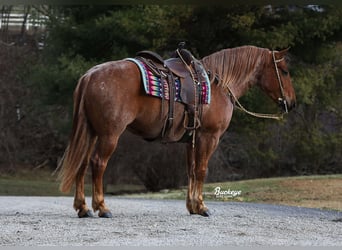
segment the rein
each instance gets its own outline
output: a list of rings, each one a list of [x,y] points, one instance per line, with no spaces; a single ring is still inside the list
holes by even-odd
[[[230,96],[234,103],[236,103],[238,109],[250,115],[255,117],[269,119],[282,120],[283,118],[283,114],[272,114],[258,113],[250,111],[249,111],[245,108],[243,106],[238,100],[232,92],[229,87],[227,87],[228,91],[228,95]]]
[[[227,85],[228,94],[233,101],[233,103],[236,103],[236,107],[240,110],[250,115],[255,117],[269,119],[282,120],[283,118],[283,114],[288,112],[288,107],[285,99],[283,85],[281,80],[277,63],[285,59],[283,58],[276,60],[275,55],[275,51],[272,51],[272,56],[276,72],[281,94],[281,96],[278,101],[283,103],[285,108],[285,112],[283,113],[277,114],[272,114],[258,113],[250,111],[243,107],[243,105],[241,104],[233,93]]]

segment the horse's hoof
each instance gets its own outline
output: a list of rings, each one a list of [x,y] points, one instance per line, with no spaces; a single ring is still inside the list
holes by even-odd
[[[99,214],[99,217],[104,218],[113,218],[113,216],[111,212],[109,211],[107,212],[106,212]]]
[[[208,210],[204,211],[200,214],[204,217],[208,217],[211,216],[211,212]]]
[[[87,210],[85,213],[82,211],[79,212],[78,215],[79,218],[90,218],[94,217],[92,212],[90,211],[92,210]]]
[[[200,213],[195,213],[191,211],[190,212],[189,211],[190,215],[195,215],[196,214],[200,215],[204,217],[210,217],[212,215],[210,211],[209,210],[205,210],[207,211],[204,211]]]

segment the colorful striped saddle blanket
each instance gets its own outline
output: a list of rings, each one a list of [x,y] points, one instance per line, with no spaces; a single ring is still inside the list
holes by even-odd
[[[136,58],[127,58],[126,60],[132,61],[137,65],[140,70],[145,91],[149,95],[154,96],[168,100],[170,99],[169,94],[170,93],[169,89],[169,85],[166,79],[160,77],[155,75],[148,67],[144,62]],[[202,78],[206,79],[200,83],[198,87],[200,91],[199,92],[200,99],[199,104],[210,104],[210,83],[209,79],[207,75]],[[190,104],[183,101],[181,97],[182,86],[181,85],[181,80],[177,77],[175,77],[175,101]]]

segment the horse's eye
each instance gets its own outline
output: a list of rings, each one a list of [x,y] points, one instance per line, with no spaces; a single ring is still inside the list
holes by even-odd
[[[283,69],[281,69],[283,75],[286,76],[290,73],[289,72]]]

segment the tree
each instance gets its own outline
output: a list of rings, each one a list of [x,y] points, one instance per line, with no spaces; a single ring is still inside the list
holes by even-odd
[[[179,41],[187,41],[188,48],[198,57],[202,57],[221,49],[249,44],[272,49],[282,49],[290,46],[290,70],[297,96],[298,104],[297,110],[289,114],[283,122],[260,120],[236,111],[231,124],[210,164],[208,177],[210,181],[229,179],[228,173],[232,172],[236,178],[246,178],[282,175],[324,173],[341,173],[342,154],[339,149],[342,145],[341,115],[342,43],[342,9],[334,6],[324,6],[316,7],[291,5],[287,6],[257,6],[243,5],[210,7],[178,5],[141,5],[107,6],[95,5],[93,6],[73,6],[31,7],[50,16],[46,46],[37,61],[21,75],[38,98],[33,104],[35,112],[44,113],[39,118],[47,123],[58,139],[66,142],[70,130],[72,106],[72,93],[80,76],[93,65],[110,60],[133,57],[138,50],[153,50],[166,57],[175,49]],[[130,174],[139,174],[142,182],[146,180],[159,188],[163,188],[150,180],[157,173],[162,176],[155,157],[151,154],[148,159],[137,156],[133,162],[126,157],[127,148],[113,158],[112,163],[121,165],[120,169],[125,169],[126,164],[137,162],[145,169],[131,169]],[[257,90],[252,90],[240,100],[249,109],[262,112],[277,112],[277,107]],[[163,154],[162,159],[166,159],[169,154],[155,145],[156,151]],[[168,166],[171,172],[186,167],[180,166]],[[181,148],[172,149],[180,153]],[[142,158],[146,160],[146,164],[141,163]],[[55,155],[62,155],[62,150]],[[167,187],[174,185],[168,182]]]

